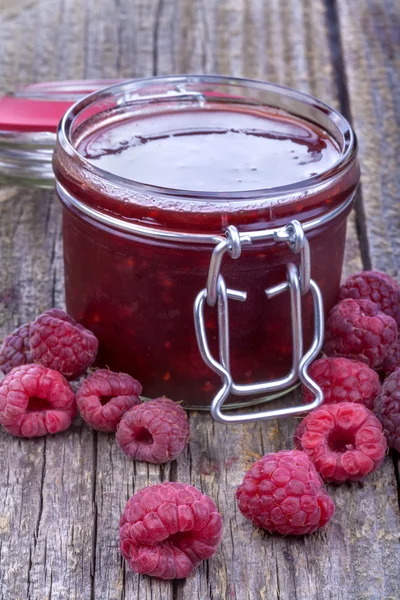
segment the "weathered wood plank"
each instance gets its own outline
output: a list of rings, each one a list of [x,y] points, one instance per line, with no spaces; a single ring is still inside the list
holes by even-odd
[[[400,280],[400,245],[399,241],[400,219],[398,204],[400,189],[399,167],[400,159],[399,127],[400,123],[399,95],[400,89],[400,49],[399,44],[400,4],[393,0],[362,3],[358,8],[353,4],[338,0],[338,12],[345,69],[349,93],[349,106],[360,144],[363,189],[360,224],[368,251],[368,261],[372,267],[385,271]],[[394,453],[393,459],[398,473],[400,461],[398,453]],[[400,486],[398,492],[400,499]]]
[[[9,467],[0,474],[0,597],[6,600],[54,598],[82,599],[196,599],[341,600],[392,600],[400,596],[400,586],[397,572],[399,523],[392,462],[387,459],[383,468],[364,483],[330,488],[338,509],[335,518],[325,533],[299,540],[269,536],[253,529],[235,508],[234,491],[248,466],[264,453],[290,447],[295,420],[231,427],[214,424],[207,415],[192,413],[192,440],[188,452],[172,465],[162,469],[128,461],[117,448],[114,437],[95,433],[77,423],[70,431],[45,441],[20,442],[2,434],[0,445]],[[327,34],[327,8],[323,0],[192,0],[117,0],[88,1],[60,0],[3,1],[0,7],[0,90],[5,91],[33,81],[60,78],[134,76],[186,72],[218,72],[267,79],[308,91],[339,107],[338,79],[332,63],[333,38]],[[169,584],[135,576],[122,562],[118,548],[118,520],[128,496],[144,485],[170,479],[191,482],[213,496],[224,516],[225,532],[222,546],[212,561],[201,566],[188,581]],[[3,189],[0,193],[0,255],[4,266],[0,273],[0,334],[49,306],[63,304],[59,207],[51,193]],[[358,24],[356,4],[339,2],[346,64],[358,66],[353,59],[365,50],[375,70],[372,81],[379,80],[387,63],[379,47],[368,14],[368,3]],[[362,89],[349,81],[353,118],[364,115],[363,94],[372,94],[364,60]],[[354,220],[349,225],[346,273],[362,267]],[[383,126],[383,116],[375,112],[361,143],[361,158],[374,155],[369,143]],[[374,173],[385,182],[394,174],[393,155],[388,162],[381,161]],[[392,249],[396,250],[395,234],[400,225],[391,214],[385,220]],[[380,240],[370,246],[376,265],[387,268]],[[364,178],[364,202],[375,183],[369,166]],[[371,51],[362,33],[365,22],[370,23]],[[383,17],[395,11],[395,4],[388,1]],[[395,196],[390,193],[385,206],[393,211]],[[369,237],[376,233],[377,227],[368,230]]]
[[[144,486],[159,483],[164,480],[169,480],[170,466],[160,467],[143,463],[136,463],[126,457],[118,447],[114,435],[96,434],[96,458],[95,501],[97,509],[96,522],[96,536],[95,573],[93,585],[93,598],[115,600],[137,598],[141,600],[168,600],[173,598],[173,589],[171,583],[135,575],[126,565],[121,556],[119,549],[119,520],[128,498]]]
[[[371,261],[374,267],[399,277],[400,269],[400,213],[398,209],[398,201],[400,194],[400,143],[399,138],[400,110],[399,106],[400,86],[400,49],[399,40],[400,6],[397,0],[378,0],[362,2],[349,2],[345,0],[337,0],[342,45],[352,118],[359,140],[362,174],[363,204]]]
[[[89,598],[93,579],[91,567],[93,558],[92,551],[92,542],[94,534],[93,524],[95,517],[95,510],[93,488],[93,455],[92,432],[79,420],[68,432],[44,439],[44,459],[40,495],[40,510],[37,521],[33,547],[31,554],[28,597],[33,599],[38,598],[56,598],[62,600],[77,600],[81,598]]]
[[[41,475],[44,465],[44,444],[33,441],[21,442],[2,433],[0,437],[0,451],[3,458],[3,467],[0,472],[0,554],[2,567],[0,573],[0,588],[1,598],[14,598],[23,599],[28,598],[30,582],[31,557],[35,542],[35,534],[40,517],[41,483]],[[26,502],[21,502],[24,497]],[[12,560],[7,559],[12,556]]]
[[[91,581],[92,539],[93,521],[92,517],[92,433],[77,423],[68,432],[55,437],[28,441],[14,439],[1,431],[0,438],[6,469],[2,471],[0,489],[1,541],[0,591],[4,599],[46,598],[79,599],[90,593]],[[30,320],[39,312],[51,306],[63,304],[63,285],[62,252],[60,222],[61,212],[53,193],[3,189],[0,205],[0,255],[3,261],[0,276],[0,315],[1,331],[5,333],[20,323]]]

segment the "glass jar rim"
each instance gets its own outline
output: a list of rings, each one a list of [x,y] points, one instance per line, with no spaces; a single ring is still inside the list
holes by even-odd
[[[308,94],[278,84],[252,79],[215,75],[180,75],[176,76],[161,76],[124,81],[96,91],[79,100],[68,109],[60,122],[57,133],[57,140],[62,149],[77,166],[92,175],[120,188],[130,189],[142,194],[155,194],[160,197],[191,198],[195,197],[197,203],[208,202],[217,196],[219,201],[230,201],[246,199],[281,202],[294,202],[305,195],[313,195],[327,188],[354,163],[357,153],[357,139],[351,126],[344,116],[330,106]],[[295,102],[306,107],[311,107],[322,115],[335,127],[342,137],[339,159],[328,169],[304,180],[277,187],[236,191],[191,190],[158,186],[133,180],[110,172],[95,165],[78,151],[72,140],[73,128],[76,122],[87,109],[91,113],[91,108],[103,103],[108,111],[107,100],[119,98],[115,103],[119,108],[130,103],[134,106],[136,100],[142,102],[146,99],[157,98],[157,94],[151,92],[156,86],[165,85],[175,86],[177,100],[185,94],[201,94],[201,92],[192,92],[186,87],[198,84],[234,86],[273,94],[282,99]],[[148,96],[139,95],[138,91],[148,89]],[[270,103],[261,103],[257,106],[274,106]],[[168,99],[173,100],[174,96],[170,93]],[[285,107],[276,106],[290,113]],[[306,121],[313,122],[309,119],[301,117]]]

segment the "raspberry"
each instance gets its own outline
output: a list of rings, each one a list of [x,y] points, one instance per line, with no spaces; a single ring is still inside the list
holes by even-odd
[[[123,452],[132,459],[159,464],[174,460],[181,453],[188,443],[190,434],[190,426],[185,411],[177,404],[168,398],[159,398],[133,407],[123,415],[117,430],[116,440]]]
[[[79,411],[83,419],[94,429],[98,431],[109,432],[115,432],[120,421],[124,413],[134,406],[141,403],[139,396],[142,390],[141,384],[129,375],[121,373],[115,373],[105,369],[98,369],[83,382],[76,395],[76,400]]]
[[[30,329],[30,324],[27,323],[14,330],[13,332],[4,338],[0,351],[0,370],[5,374],[9,373],[14,367],[32,363],[33,361],[30,349],[29,337]]]
[[[75,397],[68,383],[60,373],[46,368],[38,364],[30,364],[14,368],[0,383],[0,422],[10,434],[21,437],[39,437],[49,433],[53,434],[67,429],[76,413]]]
[[[324,393],[324,404],[332,404],[345,401],[352,402],[357,402],[365,405],[369,409],[373,410],[375,398],[378,396],[381,388],[379,378],[376,372],[363,363],[345,358],[333,358],[329,357],[316,360],[311,366],[308,371],[311,378],[315,380],[322,389]],[[313,395],[307,388],[303,387],[303,399],[304,403],[310,403],[314,399]]]
[[[243,482],[236,491],[236,496],[239,508],[243,515],[251,520],[255,526],[283,535],[300,535],[312,533],[327,523],[334,513],[334,503],[324,489],[322,481],[310,459],[304,452],[296,450],[286,450],[275,453],[268,454],[253,464],[250,470],[245,474]]]
[[[338,482],[359,480],[378,468],[383,462],[387,446],[380,422],[374,414],[362,404],[344,402],[336,404],[325,405],[314,410],[305,417],[296,430],[295,437],[295,445],[306,452],[321,476],[326,481]]]
[[[213,501],[193,486],[180,483],[165,482],[142,489],[128,500],[120,521],[120,538],[122,554],[136,573],[142,573],[163,579],[181,579],[187,577],[200,562],[213,556],[222,538],[222,520]]]
[[[388,374],[392,373],[396,368],[400,367],[400,337],[398,337],[393,347],[385,357],[380,367],[380,369],[383,373]]]
[[[34,361],[39,363],[46,367],[59,371],[68,379],[74,379],[83,374],[87,368],[93,364],[98,350],[98,341],[94,334],[79,324],[62,310],[52,309],[43,313],[31,324],[30,337],[31,350]]]
[[[375,304],[367,300],[359,300],[345,299],[334,306],[329,315],[326,325],[324,351],[328,356],[343,356],[361,361],[372,368],[380,366],[386,356],[395,344],[397,336],[397,325],[393,318],[380,311]]]
[[[395,448],[400,453],[400,367],[390,375],[386,379],[383,384],[381,393],[375,402],[375,413],[383,425],[384,431],[389,447]]]
[[[395,319],[398,326],[400,326],[400,285],[386,274],[376,271],[370,270],[357,273],[348,277],[342,286],[339,291],[339,301],[347,298],[358,299],[366,299],[375,303],[381,311]]]

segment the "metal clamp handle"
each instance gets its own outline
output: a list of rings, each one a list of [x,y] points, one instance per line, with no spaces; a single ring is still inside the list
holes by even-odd
[[[311,379],[307,371],[309,366],[319,353],[322,347],[324,331],[324,320],[322,296],[317,284],[310,277],[310,254],[308,242],[300,223],[293,220],[285,229],[277,232],[276,241],[285,241],[294,253],[300,253],[300,270],[292,263],[287,264],[287,280],[265,291],[268,299],[286,291],[290,292],[292,336],[292,366],[288,376],[267,382],[244,385],[235,384],[230,371],[230,348],[228,299],[245,301],[247,296],[245,292],[227,289],[224,279],[220,272],[222,258],[227,250],[234,259],[241,255],[237,248],[242,238],[234,227],[227,233],[227,240],[217,245],[212,256],[208,278],[208,286],[198,294],[194,306],[194,316],[196,336],[201,355],[206,364],[221,377],[222,386],[212,402],[211,413],[215,420],[226,423],[242,423],[257,420],[262,420],[306,412],[320,405],[323,401],[323,393],[319,386]],[[227,414],[222,412],[222,408],[230,393],[238,396],[260,394],[286,389],[293,385],[299,379],[315,396],[315,400],[310,404],[244,414]],[[213,357],[208,346],[204,315],[205,302],[213,307],[217,302],[219,339],[219,362]],[[309,292],[312,294],[314,317],[314,334],[312,344],[303,356],[303,343],[301,298]]]

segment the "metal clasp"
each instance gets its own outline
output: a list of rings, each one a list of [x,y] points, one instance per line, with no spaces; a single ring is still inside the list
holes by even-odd
[[[194,316],[197,341],[202,358],[209,367],[221,377],[222,386],[212,402],[211,413],[215,420],[227,423],[238,423],[275,418],[309,411],[321,404],[323,400],[323,393],[319,386],[310,378],[307,371],[309,366],[319,353],[322,347],[324,331],[324,320],[322,296],[318,286],[310,277],[311,269],[309,244],[299,221],[292,221],[285,227],[275,231],[273,237],[278,242],[283,241],[287,243],[293,252],[300,254],[300,270],[292,263],[288,263],[286,271],[287,280],[264,291],[269,299],[288,290],[290,295],[292,343],[292,364],[290,372],[283,378],[265,382],[243,385],[236,384],[233,380],[230,369],[229,299],[245,301],[247,297],[246,292],[228,289],[220,272],[223,256],[227,251],[234,260],[241,256],[242,245],[253,243],[251,234],[240,234],[234,226],[229,227],[226,233],[226,239],[217,244],[211,259],[206,288],[199,293],[194,303]],[[315,399],[311,404],[244,414],[228,414],[222,412],[223,405],[230,394],[241,396],[266,394],[288,389],[299,380],[315,395]],[[219,361],[212,356],[208,344],[204,316],[205,301],[210,306],[217,304],[219,341]],[[314,334],[312,343],[307,352],[303,355],[303,341],[301,300],[308,293],[312,294],[314,318]],[[265,402],[273,399],[266,397]]]

